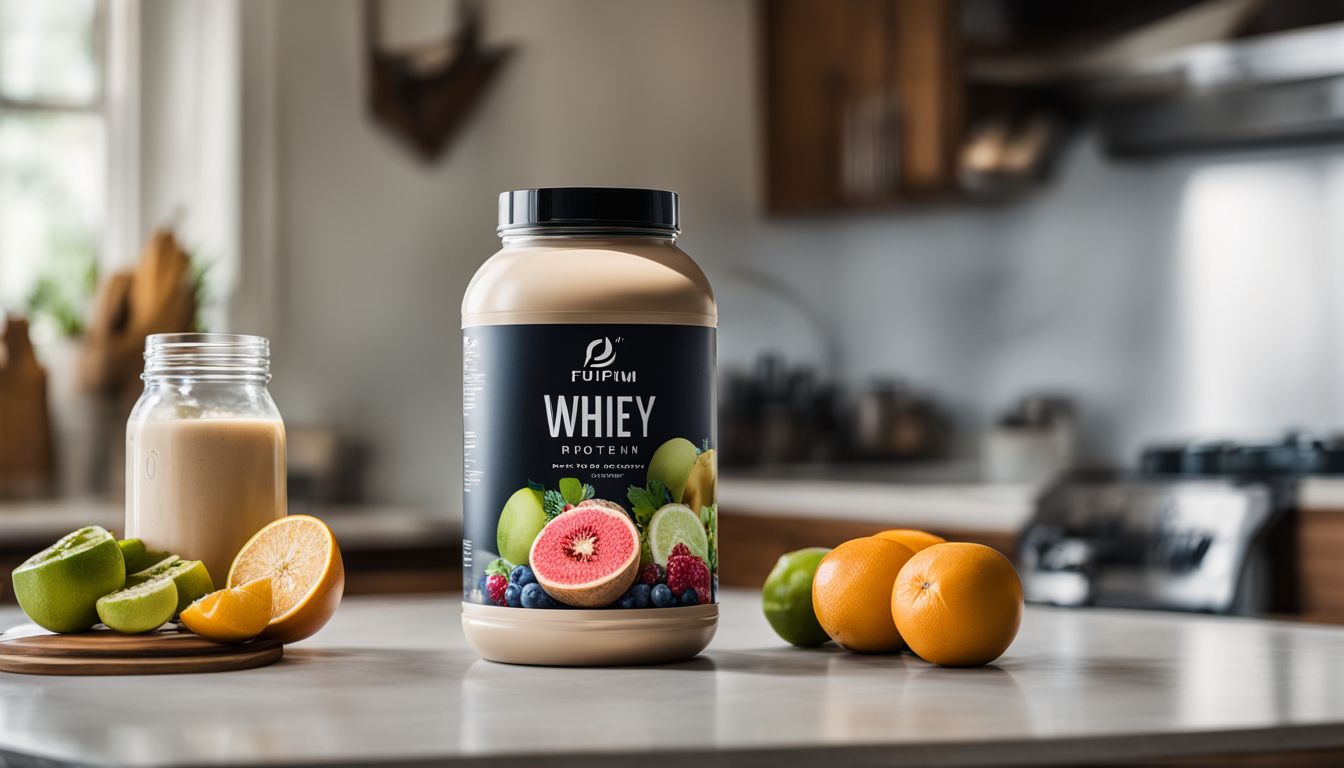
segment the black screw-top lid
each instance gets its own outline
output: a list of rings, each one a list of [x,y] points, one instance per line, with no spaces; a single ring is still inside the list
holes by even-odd
[[[526,230],[552,230],[596,232],[628,230],[642,230],[675,234],[679,232],[678,195],[673,191],[647,189],[590,187],[520,189],[500,194],[499,201],[498,234]]]

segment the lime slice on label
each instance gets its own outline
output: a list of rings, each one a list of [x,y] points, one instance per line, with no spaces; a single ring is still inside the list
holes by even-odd
[[[214,591],[214,584],[203,562],[195,560],[184,560],[175,556],[169,556],[153,566],[126,577],[126,585],[130,587],[166,580],[174,583],[177,595],[177,613],[196,600]]]
[[[125,568],[120,548],[110,533],[101,527],[92,526],[72,532],[51,546],[30,558],[13,571],[12,580],[16,599],[31,620],[44,628],[56,632],[76,632],[86,630],[98,622],[96,603],[99,598],[124,586]]]
[[[161,626],[172,618],[176,611],[178,602],[177,590],[172,579],[165,578],[116,591],[99,599],[96,604],[97,614],[104,624],[114,630],[127,634],[137,634],[151,631]]]
[[[706,533],[698,515],[685,505],[679,504],[667,504],[660,508],[651,518],[647,527],[647,536],[651,552],[655,562],[661,566],[666,566],[671,552],[678,543],[684,543],[691,552],[707,562],[708,542]]]

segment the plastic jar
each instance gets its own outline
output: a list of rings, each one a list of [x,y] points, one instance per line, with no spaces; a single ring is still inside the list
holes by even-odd
[[[143,379],[145,387],[128,420],[126,451],[126,536],[143,539],[148,549],[203,561],[216,585],[223,585],[235,555],[260,528],[286,514],[286,441],[284,424],[269,392],[269,342],[262,336],[186,333],[150,335],[146,341]]]
[[[467,289],[462,306],[464,381],[464,631],[469,642],[488,660],[548,665],[609,665],[663,662],[693,657],[709,643],[717,625],[716,305],[703,271],[676,244],[679,228],[677,195],[668,191],[606,188],[552,188],[509,192],[500,195],[498,231],[504,246],[479,269]]]

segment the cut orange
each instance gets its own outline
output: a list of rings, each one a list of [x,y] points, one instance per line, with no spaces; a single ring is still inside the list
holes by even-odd
[[[271,614],[272,594],[270,579],[258,579],[235,588],[216,591],[201,598],[182,611],[180,621],[192,632],[208,640],[223,643],[238,643],[247,641],[259,635],[269,623]]]
[[[932,545],[946,542],[942,537],[921,530],[911,529],[888,529],[873,535],[877,537],[891,540],[906,546],[916,553]]]
[[[321,629],[335,613],[343,594],[345,576],[340,550],[330,528],[319,519],[305,515],[290,515],[270,523],[253,536],[237,555],[229,571],[227,583],[232,586],[263,578],[272,580],[272,617],[262,636],[290,643],[309,637]]]

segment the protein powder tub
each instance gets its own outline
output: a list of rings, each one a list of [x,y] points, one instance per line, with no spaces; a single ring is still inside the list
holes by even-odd
[[[462,306],[464,383],[464,628],[467,639],[485,657],[496,661],[549,665],[618,665],[662,662],[693,657],[709,643],[717,624],[716,306],[709,283],[694,261],[676,245],[679,223],[677,194],[658,190],[603,188],[547,188],[502,193],[498,229],[504,246],[479,269],[467,289]]]

